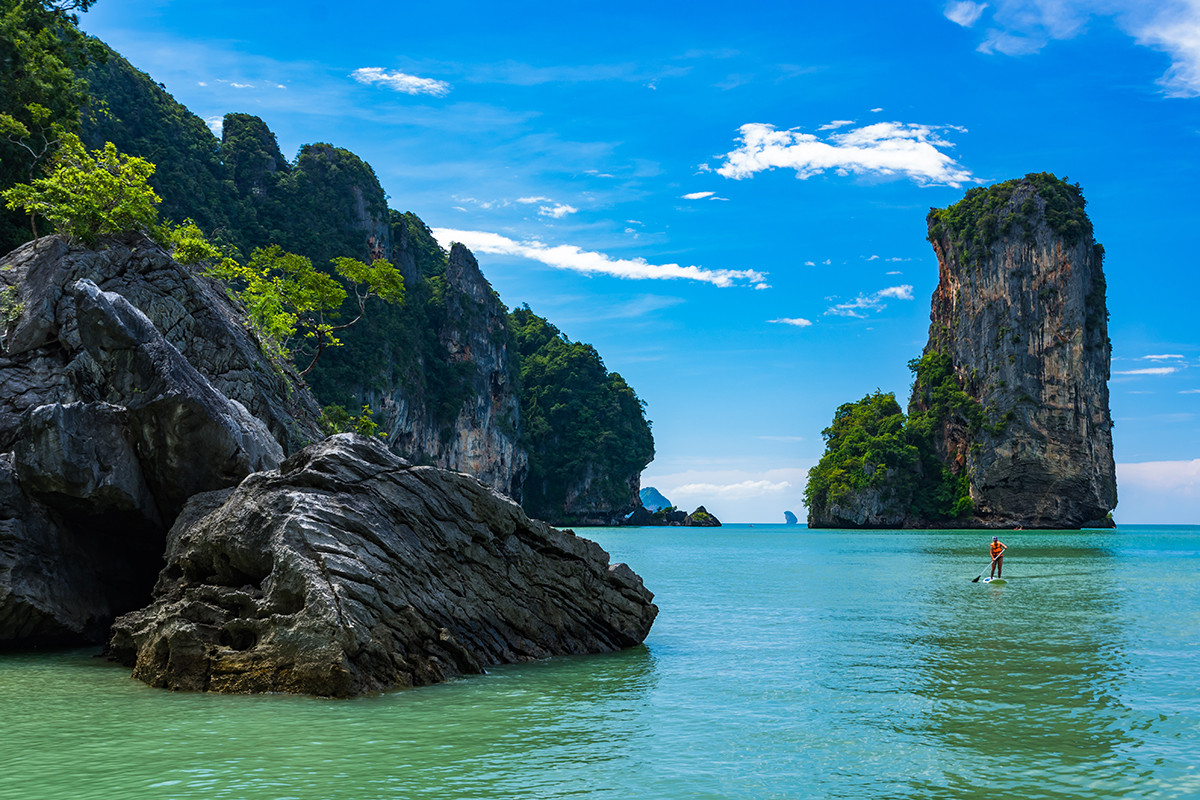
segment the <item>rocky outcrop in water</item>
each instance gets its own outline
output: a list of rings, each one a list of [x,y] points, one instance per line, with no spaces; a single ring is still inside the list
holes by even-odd
[[[989,236],[987,216],[979,217],[975,237],[966,238],[949,215],[931,215],[930,236],[939,264],[939,283],[932,300],[930,335],[925,351],[948,354],[965,392],[977,400],[992,422],[973,429],[969,421],[948,417],[933,434],[944,463],[955,465],[969,476],[974,515],[990,525],[1063,528],[1102,524],[1117,502],[1108,384],[1112,349],[1107,334],[1106,284],[1102,268],[1103,248],[1095,243],[1079,189],[1042,174],[990,189],[996,230]],[[912,402],[917,409],[929,403],[917,393]]]
[[[1095,243],[1080,188],[1044,173],[969,191],[961,203],[929,213],[929,238],[939,263],[939,283],[933,295],[929,339],[922,358],[913,364],[916,377],[906,422],[892,396],[878,394],[840,408],[827,435],[829,451],[809,477],[810,527],[987,527],[1074,528],[1112,525],[1106,517],[1117,502],[1107,381],[1111,370],[1101,246]]]
[[[289,457],[278,470],[253,475],[235,489],[194,497],[170,533],[166,567],[159,578],[153,605],[117,620],[109,650],[113,657],[134,667],[136,678],[167,688],[236,692],[296,692],[335,696],[437,682],[456,675],[480,673],[488,666],[556,655],[611,651],[643,641],[657,612],[651,594],[624,564],[609,564],[607,554],[596,544],[528,518],[516,504],[466,475],[405,463],[377,441],[345,433]]]
[[[53,236],[13,251],[0,266],[9,310],[0,365],[0,445],[5,451],[0,463],[0,641],[50,643],[100,639],[113,615],[145,603],[161,558],[165,532],[190,495],[236,484],[249,473],[275,467],[286,454],[267,425],[246,408],[257,408],[292,446],[307,433],[319,439],[311,414],[314,409],[261,354],[226,295],[173,260],[149,240],[139,237],[113,242],[103,251],[77,251]],[[126,298],[135,297],[157,317],[158,326]]]

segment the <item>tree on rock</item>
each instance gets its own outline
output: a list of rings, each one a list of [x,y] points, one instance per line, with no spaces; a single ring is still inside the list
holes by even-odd
[[[140,158],[121,154],[110,141],[102,150],[88,151],[76,134],[67,133],[62,136],[60,148],[52,160],[49,175],[5,190],[1,195],[9,209],[20,209],[31,215],[43,217],[52,223],[58,233],[92,245],[101,237],[142,229],[153,229],[157,221],[157,204],[160,199],[148,182],[156,166]]]

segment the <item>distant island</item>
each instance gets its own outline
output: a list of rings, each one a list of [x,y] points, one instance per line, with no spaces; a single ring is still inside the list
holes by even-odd
[[[638,526],[675,526],[698,527],[720,527],[721,522],[701,505],[690,514],[678,509],[654,487],[644,487],[639,494],[643,507],[633,510],[624,520],[624,524]]]
[[[1102,245],[1095,243],[1081,188],[1046,172],[969,190],[959,204],[928,212],[928,238],[938,258],[939,283],[933,295],[928,342],[921,356],[908,364],[915,377],[906,415],[892,393],[876,392],[839,407],[824,434],[827,450],[809,476],[805,492],[810,528],[917,528],[921,527],[1074,529],[1112,526],[1110,512],[1117,502],[1108,389],[1111,349],[1108,337]]]

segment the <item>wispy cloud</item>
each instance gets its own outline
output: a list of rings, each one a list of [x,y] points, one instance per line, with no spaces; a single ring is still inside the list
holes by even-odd
[[[539,215],[546,216],[556,219],[560,219],[570,214],[578,213],[578,208],[565,204],[557,204],[552,206],[541,206],[538,211]]]
[[[776,319],[768,320],[769,323],[777,324],[781,324],[798,327],[808,327],[814,324],[813,322],[804,318],[778,318]]]
[[[721,497],[754,497],[780,493],[790,488],[792,484],[788,481],[749,480],[731,484],[699,483],[685,484],[671,489],[672,496],[698,497],[702,498],[714,496]]]
[[[1192,496],[1200,495],[1200,459],[1193,459],[1189,461],[1167,461],[1117,464],[1121,485],[1130,484],[1160,492],[1178,492]]]
[[[978,49],[982,52],[1021,56],[1038,52],[1051,41],[1070,39],[1086,31],[1088,21],[1093,17],[1111,17],[1120,29],[1133,38],[1136,44],[1165,52],[1173,63],[1158,81],[1168,97],[1200,97],[1200,3],[1195,0],[1163,0],[1151,3],[1144,0],[1109,0],[1103,4],[1090,0],[993,0],[990,4],[952,2],[946,9],[946,16],[966,27],[974,26],[986,9],[994,9]]]
[[[1178,367],[1150,367],[1131,370],[1113,371],[1113,375],[1166,375],[1174,373],[1178,371]]]
[[[646,280],[689,280],[712,284],[721,288],[762,283],[766,277],[766,273],[754,270],[724,270],[674,264],[653,264],[641,258],[628,259],[614,258],[603,253],[585,250],[571,245],[548,245],[536,240],[517,241],[495,233],[488,232],[435,228],[432,233],[442,246],[447,247],[453,242],[460,242],[475,252],[523,257],[557,268],[590,275],[605,275],[627,279]]]
[[[1181,354],[1149,354],[1141,357],[1141,360],[1151,360],[1155,361],[1174,360],[1181,360],[1185,357]]]
[[[969,28],[975,24],[987,7],[987,3],[978,3],[964,0],[960,2],[952,2],[945,9],[945,16],[950,20],[961,26]]]
[[[701,192],[695,192],[682,195],[682,199],[693,200],[703,199],[714,196],[716,192],[708,191],[703,191]]]
[[[389,72],[382,68],[376,67],[363,67],[355,70],[350,76],[359,83],[370,85],[381,85],[399,92],[411,95],[428,95],[438,97],[447,95],[451,89],[450,83],[429,78],[425,78],[401,72]]]
[[[724,163],[715,170],[725,178],[742,179],[775,168],[793,169],[800,180],[832,170],[839,175],[896,176],[908,178],[921,185],[946,185],[955,187],[980,181],[942,150],[953,147],[953,143],[943,138],[940,132],[948,130],[966,132],[961,128],[894,122],[880,122],[821,137],[794,129],[780,130],[769,124],[749,123],[740,127],[739,146],[723,156]]]
[[[875,312],[882,311],[886,306],[885,300],[889,299],[906,300],[913,300],[912,286],[906,284],[901,286],[888,287],[869,295],[861,294],[853,300],[848,302],[837,304],[826,310],[825,315],[852,317],[852,318],[866,318],[868,312]]]

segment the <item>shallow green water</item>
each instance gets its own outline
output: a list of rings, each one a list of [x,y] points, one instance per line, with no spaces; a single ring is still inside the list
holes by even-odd
[[[349,701],[173,694],[145,687],[90,652],[0,655],[0,798],[633,798],[1196,798],[1200,790],[1200,527],[1128,527],[1116,532],[1006,534],[1005,586],[970,582],[988,564],[987,535],[956,532],[817,532],[773,526],[728,526],[719,530],[605,529],[582,530],[644,576],[662,611],[645,648],[506,668],[445,685]]]

